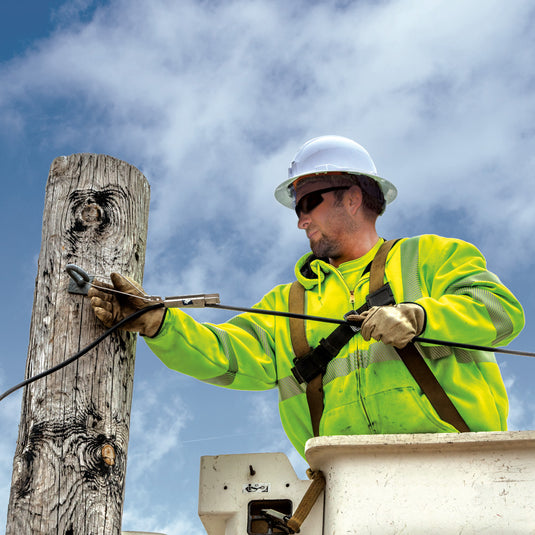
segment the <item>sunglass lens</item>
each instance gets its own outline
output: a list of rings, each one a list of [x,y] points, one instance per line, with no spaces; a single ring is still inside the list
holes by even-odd
[[[299,218],[301,213],[307,214],[319,205],[323,200],[322,192],[313,192],[304,196],[299,202],[296,206],[295,210]]]

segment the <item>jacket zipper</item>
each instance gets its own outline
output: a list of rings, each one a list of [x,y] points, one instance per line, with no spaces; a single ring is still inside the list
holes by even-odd
[[[360,372],[363,368],[363,364],[364,364],[359,352],[358,343],[357,344],[356,350],[357,368],[355,371],[357,382],[358,394],[363,412],[368,425],[369,430],[375,433],[375,427],[370,418],[362,395],[362,386]],[[349,289],[342,276],[341,277],[349,292],[351,310],[355,310],[355,290],[358,285],[358,282],[354,290]]]

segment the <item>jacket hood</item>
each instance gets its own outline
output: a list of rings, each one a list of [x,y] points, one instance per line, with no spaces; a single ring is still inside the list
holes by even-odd
[[[317,285],[322,283],[328,273],[332,270],[332,266],[329,264],[328,259],[316,257],[313,253],[308,253],[299,259],[295,267],[295,275],[297,279],[307,290],[312,288]]]

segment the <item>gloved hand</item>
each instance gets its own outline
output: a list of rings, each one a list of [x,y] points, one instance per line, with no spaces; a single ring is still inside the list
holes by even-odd
[[[373,307],[359,315],[350,316],[346,317],[349,321],[362,320],[361,331],[363,338],[367,341],[373,338],[386,344],[399,348],[405,347],[414,337],[420,335],[424,328],[426,319],[426,314],[424,308],[417,304],[413,303],[403,303],[387,306]]]
[[[130,295],[125,295],[108,292],[103,289],[92,287],[88,292],[95,315],[105,326],[110,327],[136,311],[149,306],[151,302],[139,298],[147,295],[141,286],[134,281],[118,273],[111,273],[110,277],[113,285],[98,281],[93,281],[94,285],[105,288],[111,288]],[[133,332],[138,332],[142,335],[152,337],[156,335],[163,321],[165,313],[165,307],[149,311],[125,324],[122,329]]]

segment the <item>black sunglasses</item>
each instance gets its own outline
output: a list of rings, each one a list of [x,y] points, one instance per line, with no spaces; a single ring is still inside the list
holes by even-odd
[[[295,212],[299,218],[302,213],[307,214],[309,213],[324,201],[323,194],[329,192],[339,190],[349,189],[350,186],[337,186],[315,191],[312,192],[303,196],[295,206]]]

